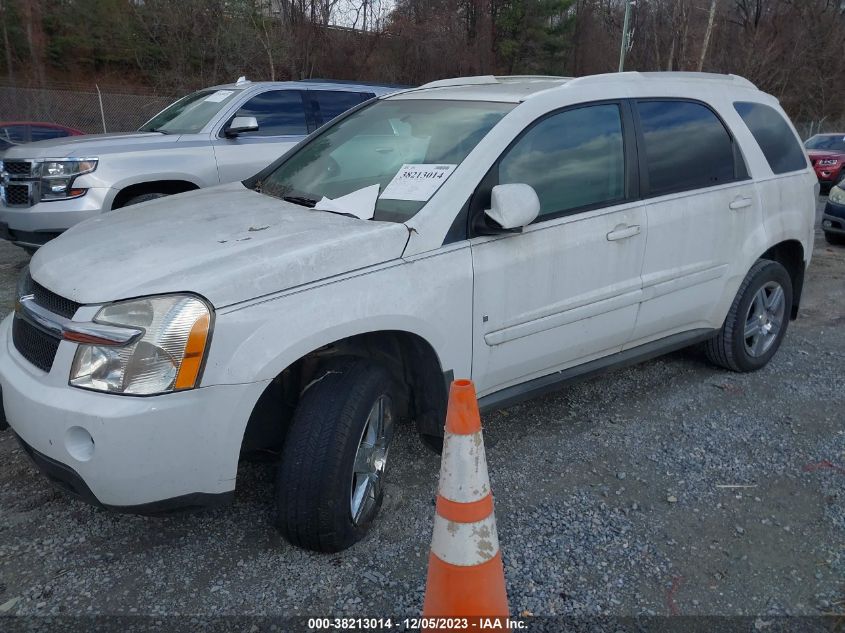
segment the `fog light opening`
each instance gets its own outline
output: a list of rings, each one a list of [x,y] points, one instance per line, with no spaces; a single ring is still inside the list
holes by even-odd
[[[92,457],[94,452],[95,446],[94,440],[88,431],[81,427],[75,426],[67,429],[65,440],[65,446],[68,453],[76,460],[82,462],[88,462]]]

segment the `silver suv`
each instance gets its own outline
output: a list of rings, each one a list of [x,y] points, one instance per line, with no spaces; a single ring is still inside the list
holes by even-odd
[[[77,223],[107,211],[168,195],[247,178],[267,166],[311,132],[343,112],[375,97],[395,90],[389,86],[333,82],[250,82],[242,79],[235,83],[206,88],[180,99],[147,122],[137,132],[70,137],[11,147],[0,162],[0,237],[32,251]]]

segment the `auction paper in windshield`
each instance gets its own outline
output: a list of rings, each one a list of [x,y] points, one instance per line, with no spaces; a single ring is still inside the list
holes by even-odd
[[[410,201],[428,201],[438,189],[448,178],[458,165],[452,164],[404,164],[380,195],[381,199],[403,200]]]

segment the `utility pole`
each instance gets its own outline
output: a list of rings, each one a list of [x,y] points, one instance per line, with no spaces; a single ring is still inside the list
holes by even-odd
[[[620,53],[619,72],[624,72],[624,65],[625,57],[629,46],[630,32],[629,34],[630,21],[631,7],[634,1],[635,0],[625,0],[625,12],[624,16],[622,40]]]

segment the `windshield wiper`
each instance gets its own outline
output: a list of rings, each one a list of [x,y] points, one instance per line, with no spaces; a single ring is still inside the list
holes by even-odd
[[[283,196],[282,199],[289,202],[303,206],[307,207],[312,208],[317,204],[317,200],[303,196]]]
[[[146,131],[150,132],[159,133],[166,135],[170,134],[170,132],[163,130],[165,129],[159,128],[150,128],[150,129]]]

